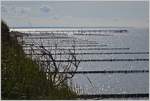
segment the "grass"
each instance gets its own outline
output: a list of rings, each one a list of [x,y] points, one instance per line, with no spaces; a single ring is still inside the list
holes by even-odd
[[[1,26],[2,34],[1,53],[1,96],[3,100],[9,99],[14,100],[22,100],[24,99],[29,100],[27,99],[34,100],[38,100],[42,99],[44,100],[63,99],[73,99],[77,94],[70,89],[67,85],[63,84],[62,86],[58,88],[54,87],[52,82],[46,79],[46,74],[43,72],[39,71],[39,66],[31,59],[26,57],[26,56],[22,48],[18,43],[16,39],[16,37],[11,37],[12,32],[9,32],[9,28],[2,20],[2,28]]]

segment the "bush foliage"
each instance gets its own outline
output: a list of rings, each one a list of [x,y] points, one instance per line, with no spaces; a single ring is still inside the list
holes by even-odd
[[[2,44],[1,51],[2,49],[1,55],[2,53],[1,62],[1,95],[2,99],[30,99],[34,100],[41,99],[71,99],[76,95],[68,86],[64,84],[62,87],[56,88],[53,85],[53,83],[46,79],[46,74],[43,72],[39,71],[39,66],[33,61],[29,58],[26,57],[23,51],[21,46],[17,43],[17,41],[15,37],[10,37],[11,32],[9,32],[9,28],[2,20],[1,26],[2,34]]]

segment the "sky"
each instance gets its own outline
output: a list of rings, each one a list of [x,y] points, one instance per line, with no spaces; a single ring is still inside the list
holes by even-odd
[[[2,1],[1,4],[1,16],[4,21],[11,27],[105,27],[109,26],[114,27],[134,27],[147,28],[149,25],[149,2],[147,1]]]

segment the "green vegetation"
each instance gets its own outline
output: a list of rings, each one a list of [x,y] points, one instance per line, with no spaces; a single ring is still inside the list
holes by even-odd
[[[2,20],[1,26],[2,34],[2,38],[1,51],[2,49],[1,56],[2,54],[1,61],[1,95],[2,99],[30,99],[34,100],[43,99],[73,99],[76,95],[68,86],[64,84],[64,85],[58,88],[54,87],[52,82],[46,79],[46,75],[44,72],[40,71],[39,70],[39,66],[31,59],[25,56],[21,46],[17,43],[16,37],[10,35],[13,33],[9,32],[9,28]]]

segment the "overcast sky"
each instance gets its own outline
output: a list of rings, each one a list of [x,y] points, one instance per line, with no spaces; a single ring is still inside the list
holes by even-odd
[[[37,1],[2,1],[1,5],[1,11],[2,19],[7,22],[9,26],[14,27],[56,27],[60,26],[67,27],[67,26],[71,27],[73,26],[78,27],[82,26],[95,27],[111,26],[128,27],[141,27],[143,28],[148,27],[149,15],[149,9],[148,5],[149,3],[145,1],[107,1],[88,1],[90,2],[84,1],[55,1],[41,1],[43,2]]]

